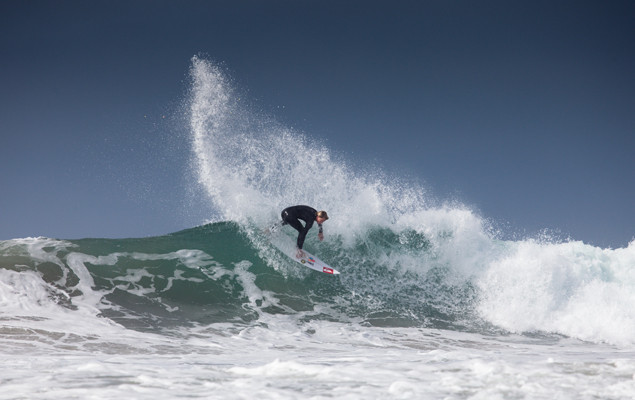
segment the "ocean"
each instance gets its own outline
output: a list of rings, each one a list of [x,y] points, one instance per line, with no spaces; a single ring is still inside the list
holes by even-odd
[[[191,89],[185,106],[192,150],[191,172],[218,214],[200,226],[157,237],[71,240],[36,237],[0,241],[0,399],[162,399],[185,398],[224,399],[631,399],[635,397],[635,241],[624,248],[604,249],[577,241],[538,236],[510,240],[479,213],[457,202],[444,203],[432,198],[423,187],[378,171],[361,172],[316,140],[250,110],[226,73],[212,62],[194,56],[191,69]],[[279,219],[280,210],[296,203],[327,210],[331,218],[324,224],[325,240],[320,242],[312,229],[304,247],[341,272],[335,276],[313,271],[292,261],[272,246],[264,230]],[[287,225],[275,234],[292,241],[297,233]]]

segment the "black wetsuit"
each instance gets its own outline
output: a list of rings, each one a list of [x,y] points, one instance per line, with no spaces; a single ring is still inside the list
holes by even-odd
[[[283,220],[282,224],[285,225],[287,224],[298,230],[299,234],[297,240],[297,247],[302,250],[306,235],[316,220],[317,215],[317,211],[309,206],[299,205],[290,207],[283,210],[281,214]],[[318,224],[320,233],[322,233],[322,228],[321,224]],[[300,221],[301,219],[306,223],[303,227]]]

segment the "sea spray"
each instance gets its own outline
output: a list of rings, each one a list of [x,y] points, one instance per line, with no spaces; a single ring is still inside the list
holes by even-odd
[[[307,241],[307,247],[319,246],[319,254],[347,269],[347,276],[341,279],[356,293],[363,292],[372,304],[394,303],[400,289],[398,281],[413,280],[437,293],[427,281],[430,269],[438,280],[443,274],[454,279],[452,286],[464,286],[475,265],[465,265],[466,271],[459,271],[452,248],[446,255],[445,248],[449,242],[483,247],[474,243],[473,239],[478,236],[479,243],[488,236],[482,234],[483,221],[464,207],[443,207],[432,209],[428,208],[425,189],[414,185],[409,186],[377,173],[362,173],[348,166],[346,162],[333,158],[328,148],[304,135],[251,112],[237,101],[229,80],[220,69],[209,62],[195,57],[192,66],[191,120],[193,153],[199,179],[221,216],[240,223],[261,256],[272,266],[284,272],[283,263],[259,233],[279,217],[280,210],[292,204],[308,204],[328,211],[332,218],[324,225],[328,236],[324,243],[317,243],[312,235]],[[432,308],[420,287],[409,300],[407,309],[384,311],[390,314],[417,315],[421,312],[409,309]],[[464,307],[465,299],[453,299],[442,307],[453,309],[458,302]],[[371,274],[378,278],[369,286]],[[372,243],[380,237],[386,243]],[[426,316],[418,316],[414,319],[426,320]],[[379,292],[385,285],[388,293]],[[409,273],[413,277],[405,278],[403,273]],[[438,222],[425,223],[428,218]],[[461,314],[458,309],[449,314]]]
[[[279,218],[280,210],[292,204],[307,204],[320,209],[327,209],[332,218],[324,225],[329,237],[335,237],[350,249],[366,238],[369,229],[386,228],[396,233],[413,231],[426,236],[432,252],[439,258],[453,257],[456,248],[485,249],[490,239],[486,222],[462,205],[445,206],[429,208],[425,189],[416,185],[408,185],[377,173],[367,174],[354,170],[343,161],[334,159],[326,147],[302,134],[275,123],[268,118],[252,114],[234,99],[234,91],[222,71],[208,61],[194,57],[191,71],[193,88],[190,102],[193,152],[199,179],[222,217],[239,222],[245,227],[252,223],[261,229]],[[410,269],[421,268],[425,273],[426,263],[416,262],[406,263]],[[455,243],[448,253],[444,249],[449,243]],[[442,262],[457,264],[456,260],[448,259]]]
[[[425,208],[424,190],[400,185],[390,186],[381,176],[356,173],[343,161],[334,159],[328,148],[300,133],[276,123],[270,118],[253,114],[234,98],[234,91],[220,69],[209,62],[195,57],[192,66],[192,90],[190,102],[190,121],[194,159],[199,179],[223,218],[244,222],[251,220],[264,225],[272,218],[279,218],[280,210],[291,204],[309,204],[321,209],[326,209],[336,217],[329,221],[330,230],[342,234],[365,230],[369,223],[380,224],[392,224],[399,217],[409,212]]]

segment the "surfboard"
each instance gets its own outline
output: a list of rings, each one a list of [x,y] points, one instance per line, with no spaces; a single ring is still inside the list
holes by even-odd
[[[341,273],[325,263],[317,257],[311,254],[305,250],[303,250],[305,256],[297,259],[296,254],[286,254],[291,258],[303,265],[311,269],[322,272],[328,274],[337,275]]]
[[[276,234],[269,236],[270,242],[283,253],[293,260],[304,266],[313,270],[333,275],[337,275],[341,273],[330,266],[309,252],[303,249],[304,256],[300,258],[297,257],[297,252],[296,245],[289,238],[279,234]]]

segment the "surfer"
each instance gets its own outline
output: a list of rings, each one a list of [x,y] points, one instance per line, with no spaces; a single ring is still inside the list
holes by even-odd
[[[304,256],[303,245],[306,235],[313,225],[314,222],[317,222],[319,228],[318,237],[321,242],[324,238],[322,224],[325,221],[329,218],[326,211],[318,211],[311,207],[303,205],[299,205],[286,208],[281,212],[282,221],[281,225],[290,225],[299,232],[297,239],[297,257],[300,258]],[[301,224],[300,219],[305,222],[304,226]]]

